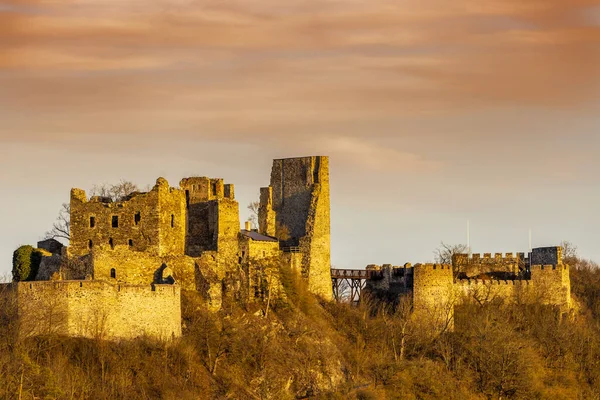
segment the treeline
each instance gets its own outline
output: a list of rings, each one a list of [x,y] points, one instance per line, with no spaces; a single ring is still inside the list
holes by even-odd
[[[162,344],[143,339],[120,343],[49,336],[18,340],[16,333],[14,308],[8,297],[2,297],[0,335],[0,398],[18,399],[282,399],[592,399],[600,397],[600,271],[595,264],[578,260],[571,269],[572,293],[580,307],[574,315],[561,315],[556,309],[539,305],[517,306],[496,302],[483,305],[468,304],[457,309],[454,331],[437,332],[411,318],[409,302],[401,301],[394,306],[365,301],[359,306],[319,302],[290,271],[281,270],[285,298],[278,301],[251,303],[229,299],[219,313],[207,312],[197,292],[185,293],[183,304],[184,337],[172,344]]]

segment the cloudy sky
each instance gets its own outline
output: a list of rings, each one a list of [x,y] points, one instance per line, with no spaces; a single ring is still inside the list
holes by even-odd
[[[470,220],[474,252],[527,251],[529,227],[533,231],[533,246],[553,245],[566,238],[578,245],[581,256],[600,259],[600,0],[117,0],[0,0],[0,193],[1,197],[0,272],[10,271],[11,253],[20,244],[36,242],[50,227],[72,186],[88,189],[97,183],[133,180],[143,187],[164,175],[174,187],[184,175],[208,175],[234,183],[244,219],[248,214],[244,206],[258,197],[258,188],[268,184],[272,158],[321,154],[331,156],[332,220],[332,263],[338,267],[361,268],[370,263],[399,263],[431,260],[439,242],[465,243],[466,220]]]

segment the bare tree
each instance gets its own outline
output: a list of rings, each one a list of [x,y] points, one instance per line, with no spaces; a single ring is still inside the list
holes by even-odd
[[[97,196],[102,197],[109,198],[114,202],[121,201],[125,198],[132,193],[139,191],[138,185],[130,181],[122,180],[117,184],[110,184],[94,185],[90,192],[90,196]]]
[[[253,229],[257,229],[258,227],[258,216],[260,204],[257,200],[248,204],[247,208],[251,213],[247,221],[251,222]]]
[[[108,185],[109,184],[94,185],[90,192],[90,196],[97,196],[109,198],[114,201],[118,201],[122,200],[133,192],[139,191],[138,185],[130,181],[121,180],[118,184]],[[70,240],[70,203],[63,203],[56,220],[53,224],[52,229],[46,232],[43,239],[59,239]]]
[[[567,264],[572,265],[576,265],[578,261],[577,246],[569,241],[563,240],[560,244],[562,251],[563,259]]]
[[[44,239],[61,239],[70,240],[70,203],[63,203],[60,210],[56,220],[53,224],[52,229],[45,233]]]
[[[451,245],[441,242],[440,246],[434,251],[435,259],[436,263],[442,264],[446,264],[451,265],[453,255],[467,253],[469,249],[467,245],[461,244]]]

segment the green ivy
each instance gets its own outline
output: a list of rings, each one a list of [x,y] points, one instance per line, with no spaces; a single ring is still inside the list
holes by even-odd
[[[42,257],[42,252],[38,249],[36,249],[29,245],[23,245],[13,252],[13,267],[12,271],[13,277],[13,281],[23,281],[34,280],[38,272]]]

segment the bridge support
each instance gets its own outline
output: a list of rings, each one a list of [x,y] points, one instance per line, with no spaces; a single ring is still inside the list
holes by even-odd
[[[360,301],[361,295],[366,284],[367,279],[370,279],[372,271],[362,270],[338,269],[331,269],[332,284],[334,299],[339,302],[346,301],[352,304],[358,304]]]

